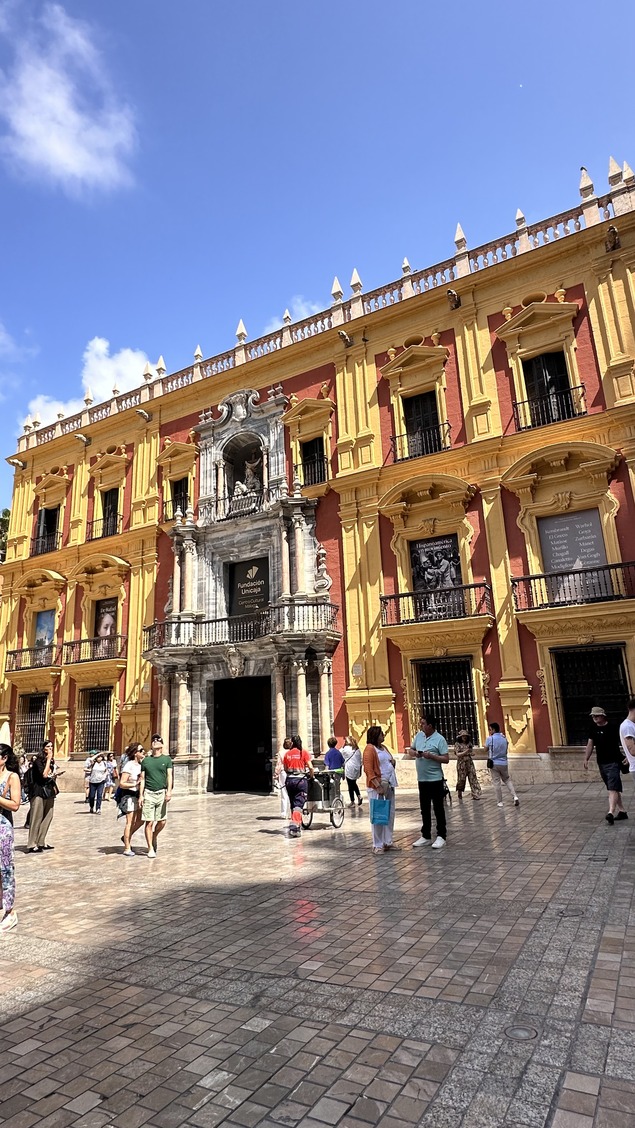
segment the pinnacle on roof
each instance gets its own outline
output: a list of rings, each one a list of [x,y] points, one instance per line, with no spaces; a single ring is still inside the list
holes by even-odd
[[[163,356],[161,355],[158,360],[156,366],[156,370],[159,377],[163,376],[166,372],[166,368]]]
[[[339,279],[335,275],[333,282],[331,294],[335,302],[340,302],[343,298],[343,291]]]
[[[411,266],[407,257],[404,257],[401,268],[403,275],[409,275],[411,272]]]
[[[144,380],[148,383],[153,380],[154,375],[151,368],[151,367],[148,361],[145,366],[143,374]]]
[[[241,318],[236,329],[236,337],[240,344],[245,342],[247,338],[247,331],[242,318]]]
[[[361,293],[362,287],[362,282],[358,272],[354,267],[350,282],[350,286],[354,294]]]
[[[283,323],[286,325],[290,325],[292,321],[292,317],[288,308],[286,308],[283,315]]]
[[[467,243],[466,238],[460,223],[457,223],[456,232],[455,231],[454,241],[457,249],[461,250],[465,250],[467,247]]]
[[[198,362],[203,359],[203,355],[200,344],[196,348],[194,354],[194,360]]]
[[[581,166],[581,177],[579,187],[580,193],[583,199],[592,196],[594,192],[594,186],[592,181],[585,166]]]
[[[622,180],[622,170],[616,160],[611,156],[609,160],[608,179],[610,185],[614,186]]]

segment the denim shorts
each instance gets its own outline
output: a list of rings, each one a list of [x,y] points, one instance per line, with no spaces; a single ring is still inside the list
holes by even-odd
[[[619,792],[623,792],[620,768],[619,764],[615,763],[608,764],[599,764],[598,767],[603,780],[608,790]]]

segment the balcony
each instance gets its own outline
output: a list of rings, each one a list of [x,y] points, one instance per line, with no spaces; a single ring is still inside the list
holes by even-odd
[[[391,446],[394,463],[433,454],[449,448],[450,444],[451,425],[447,421],[442,423],[405,434],[391,436]]]
[[[44,645],[17,650],[7,651],[6,664],[6,673],[13,673],[25,670],[41,669],[47,667],[59,666],[61,658],[61,647],[56,644],[52,643]]]
[[[586,409],[584,401],[584,385],[552,392],[524,401],[514,402],[513,407],[514,422],[517,431],[523,431],[586,415]]]
[[[37,535],[32,538],[30,556],[37,556],[57,550],[60,546],[61,542],[61,531],[41,535]]]
[[[63,664],[73,664],[114,659],[125,659],[127,646],[127,636],[117,635],[112,637],[83,639],[65,643],[63,647]]]
[[[491,590],[489,584],[462,585],[451,589],[428,592],[414,592],[381,597],[382,627],[389,627],[442,620],[455,620],[471,617],[491,615]]]
[[[170,523],[176,519],[177,510],[180,510],[182,516],[185,516],[187,510],[190,505],[190,500],[188,496],[179,496],[175,498],[164,498],[162,505],[162,512],[161,523]]]
[[[304,460],[300,463],[293,466],[293,475],[294,483],[299,480],[301,487],[308,487],[322,484],[327,482],[328,476],[328,460],[326,456],[316,456]]]
[[[92,541],[120,534],[123,526],[123,519],[122,515],[112,513],[87,523],[87,541]]]
[[[234,493],[230,496],[216,497],[204,502],[199,503],[199,512],[202,523],[206,524],[238,519],[256,514],[267,510],[272,502],[280,496],[278,490],[261,489],[242,493]]]
[[[512,588],[516,611],[528,611],[537,609],[570,606],[635,598],[635,561],[621,564],[543,574],[538,574],[512,578]]]
[[[167,647],[209,647],[231,643],[249,642],[284,633],[307,635],[330,633],[338,634],[337,620],[339,609],[336,605],[324,603],[290,603],[279,606],[268,608],[249,616],[237,616],[211,620],[196,621],[176,619],[158,622],[144,629],[144,652]]]

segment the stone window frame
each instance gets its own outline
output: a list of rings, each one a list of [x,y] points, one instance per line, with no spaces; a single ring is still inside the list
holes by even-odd
[[[55,627],[54,636],[56,640],[62,613],[62,595],[66,588],[66,578],[53,570],[40,568],[28,573],[19,581],[14,590],[19,600],[23,601],[23,650],[35,646],[35,634],[37,613],[42,610],[55,610]]]
[[[282,417],[283,424],[288,428],[291,450],[291,475],[293,476],[295,466],[302,463],[302,444],[316,438],[322,438],[327,468],[326,482],[303,488],[310,490],[310,496],[316,497],[326,493],[329,488],[331,457],[332,418],[335,408],[335,402],[325,395],[320,398],[307,397],[300,399],[292,395],[289,401],[290,406]]]
[[[32,536],[36,536],[39,511],[45,509],[59,509],[57,528],[61,544],[63,535],[68,486],[71,480],[67,467],[63,467],[56,467],[45,473],[33,487],[35,497],[38,501],[37,513],[33,511],[33,527]]]
[[[190,499],[190,504],[194,509],[195,495],[196,469],[196,462],[199,452],[199,446],[194,440],[195,432],[190,430],[187,441],[170,440],[169,436],[164,439],[162,449],[157,458],[157,466],[161,466],[162,474],[162,503],[172,500],[171,493],[166,497],[165,487],[166,483],[188,479],[188,495]]]
[[[427,346],[420,343],[408,345],[398,356],[394,348],[388,350],[389,361],[381,367],[381,376],[388,382],[396,436],[403,435],[406,431],[404,400],[431,391],[435,391],[439,427],[448,421],[446,390],[447,384],[445,366],[451,352],[447,347],[438,345]],[[451,445],[450,435],[444,435],[441,449],[448,449]]]
[[[508,365],[512,374],[515,403],[522,403],[528,400],[523,362],[544,354],[561,352],[564,356],[570,389],[581,388],[582,382],[577,363],[576,351],[577,347],[573,323],[579,312],[578,302],[564,302],[564,290],[558,290],[556,303],[544,300],[529,301],[517,314],[512,315],[511,307],[507,306],[503,312],[506,319],[496,331],[496,335],[505,345]],[[575,393],[576,414],[586,414],[585,390]]]
[[[69,572],[68,578],[69,588],[69,604],[74,602],[74,597],[77,584],[81,584],[83,592],[81,603],[82,618],[80,632],[80,639],[90,639],[94,637],[94,617],[96,601],[114,596],[117,600],[117,635],[122,635],[123,607],[126,597],[126,579],[130,570],[129,563],[121,558],[108,553],[96,553],[85,558]],[[65,637],[65,642],[74,642],[74,614],[67,623],[69,637]],[[87,663],[89,667],[96,663]]]
[[[123,496],[122,492],[125,488],[125,477],[130,460],[125,451],[124,445],[110,448],[105,452],[99,452],[97,460],[89,466],[88,474],[95,482],[93,509],[93,521],[104,519],[103,502],[103,494],[109,490],[115,488],[119,489],[118,514],[123,508]]]

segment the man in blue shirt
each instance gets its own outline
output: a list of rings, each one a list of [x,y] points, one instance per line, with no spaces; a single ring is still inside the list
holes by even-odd
[[[416,759],[416,765],[421,813],[422,817],[421,837],[413,843],[413,847],[432,845],[433,850],[445,847],[447,834],[444,801],[444,781],[442,765],[449,762],[448,746],[444,738],[436,729],[436,718],[430,713],[423,713],[420,719],[420,727],[410,748],[406,750],[407,757]],[[431,834],[431,804],[434,810],[437,836],[433,843]]]
[[[337,748],[337,738],[332,736],[327,740],[328,750],[324,759],[326,769],[343,775],[344,765],[345,762],[342,754]]]

